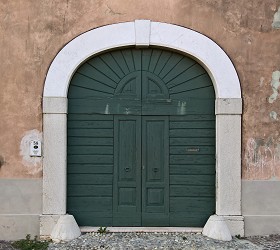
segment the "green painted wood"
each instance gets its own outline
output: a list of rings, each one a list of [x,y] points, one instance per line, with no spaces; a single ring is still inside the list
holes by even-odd
[[[87,164],[77,163],[79,164],[68,163],[67,170],[68,173],[75,173],[80,174],[78,173],[85,174],[108,174],[108,173],[112,174],[113,172],[113,163],[112,165],[108,165],[100,164],[101,165],[95,164]]]
[[[215,123],[215,117],[214,115],[210,113],[211,114],[195,114],[191,115],[177,116],[170,116],[170,121],[171,123],[176,122],[181,122],[204,121],[214,121]]]
[[[170,164],[170,174],[173,175],[177,174],[178,175],[214,175],[215,173],[215,165],[198,165],[186,164],[180,165]]]
[[[171,88],[177,86],[193,79],[204,74],[205,74],[205,70],[198,64],[191,59],[189,58],[184,58],[170,73],[165,79],[167,85]]]
[[[98,227],[103,227],[104,225],[111,226],[112,226],[112,212],[104,213],[98,213],[90,211],[90,212],[69,211],[69,214],[73,215],[78,224],[79,225],[83,225],[86,221],[86,225]]]
[[[215,137],[204,138],[200,138],[199,135],[195,138],[190,137],[188,138],[179,138],[181,137],[175,138],[170,138],[170,145],[180,145],[186,146],[190,145],[194,146],[205,145],[215,145]]]
[[[200,129],[204,128],[209,129],[215,129],[215,121],[172,121],[174,122],[170,122],[170,128],[173,129],[194,129],[192,128]]]
[[[209,216],[215,212],[215,92],[210,78],[204,68],[192,59],[178,53],[155,48],[143,49],[134,49],[128,48],[104,53],[90,59],[80,66],[72,78],[68,93],[69,102],[68,106],[67,151],[68,158],[67,181],[67,212],[74,215],[79,225],[108,226],[203,226]]]
[[[215,187],[213,186],[200,186],[194,185],[196,186],[188,185],[171,185],[170,188],[170,196],[175,197],[185,197],[187,193],[188,195],[188,197],[214,197],[215,195]]]
[[[173,213],[179,212],[190,213],[188,214],[193,213],[194,215],[199,212],[202,213],[202,212],[206,212],[212,214],[215,212],[215,207],[212,201],[214,199],[211,197],[171,197],[170,200],[170,212],[175,212]]]
[[[69,125],[72,122],[80,121],[81,122],[94,122],[91,124],[94,124],[93,127],[91,128],[95,128],[96,126],[95,124],[97,124],[101,121],[113,121],[113,116],[105,115],[107,116],[102,115],[86,114],[82,111],[83,112],[82,114],[80,109],[80,113],[76,114],[71,113],[69,112],[67,116],[68,118],[67,126],[69,127]],[[72,106],[72,101],[73,100],[69,101],[69,105],[67,106]],[[99,124],[101,125],[96,128],[103,127],[103,124]],[[113,125],[112,123],[112,125],[111,128]]]
[[[79,184],[100,185],[104,184],[108,185],[112,184],[112,175],[110,174],[78,174],[74,173],[76,174],[68,174],[68,181],[69,185]]]
[[[177,154],[182,155],[190,155],[188,154],[195,155],[203,155],[200,157],[204,157],[202,156],[206,154],[208,155],[212,155],[215,154],[215,146],[174,146],[170,147],[170,154],[175,155]]]
[[[207,165],[211,164],[215,164],[215,155],[203,155],[205,156],[197,155],[170,155],[170,164],[207,164]]]
[[[96,146],[89,145],[91,146],[87,146],[79,145],[81,146],[74,145],[70,145],[72,146],[68,146],[68,150],[72,153],[70,154],[79,155],[89,154],[94,155],[101,155],[99,154],[106,155],[112,155],[113,153],[113,146],[104,146],[100,145]]]
[[[112,125],[113,125],[111,121],[85,121],[87,120],[81,121],[73,120],[68,122],[68,128],[71,129],[75,128],[84,129],[84,128],[91,129],[96,129],[100,128],[107,129],[113,128]]]
[[[114,162],[113,207],[113,226],[120,226],[126,225],[131,226],[140,226],[136,222],[141,222],[141,117],[137,116],[131,117],[130,118],[123,116],[115,116],[114,125]]]
[[[68,154],[68,159],[69,163],[86,163],[90,162],[96,164],[109,164],[113,163],[113,156],[111,155],[78,155]]]
[[[109,197],[73,197],[69,196],[68,198],[67,196],[67,206],[72,208],[68,211],[78,211],[85,212],[89,211],[98,212],[112,211],[112,199]]]
[[[193,215],[187,216],[185,212],[182,214],[174,213],[170,213],[170,226],[185,227],[201,227],[201,225],[205,225],[209,217],[209,216],[204,213],[197,214]]]
[[[177,64],[179,64],[184,58],[184,56],[180,54],[174,53],[173,52],[167,61],[166,61],[164,66],[160,73],[157,75],[163,79],[167,77],[170,73],[171,72],[173,71]]]
[[[154,117],[144,116],[142,118],[142,226],[169,226],[169,168],[168,159],[169,151],[168,138],[169,122],[168,117],[164,117],[158,116]]]
[[[181,184],[197,186],[203,185],[204,186],[213,186],[215,183],[215,175],[170,175],[170,183],[171,185],[175,184],[179,185]]]
[[[193,137],[201,137],[199,138],[208,137],[214,137],[215,135],[215,129],[196,129],[192,128],[190,129],[174,129],[176,130],[171,129],[170,132],[170,137],[176,138],[177,137],[183,138],[186,137],[188,138]]]
[[[97,145],[100,146],[113,145],[113,138],[97,138],[79,137],[74,137],[68,134],[68,141],[67,139],[68,145],[75,145],[88,146],[92,145],[93,146]],[[68,153],[71,154],[71,153],[72,152]]]
[[[69,127],[68,131],[71,135],[72,136],[89,137],[111,137],[113,136],[112,129],[81,129],[75,128],[77,129],[70,129]]]
[[[82,197],[87,197],[91,196],[96,197],[112,197],[112,192],[113,188],[112,185],[87,185],[81,184],[77,187],[76,185],[68,185],[68,191],[67,189],[68,195],[68,197],[77,197],[75,196]]]

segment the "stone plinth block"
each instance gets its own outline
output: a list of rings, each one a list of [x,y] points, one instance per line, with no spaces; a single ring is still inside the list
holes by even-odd
[[[232,237],[228,227],[223,217],[222,216],[212,215],[208,220],[203,229],[203,230],[202,234],[210,238],[211,238],[224,241],[231,241],[232,239]]]
[[[51,234],[51,238],[54,242],[67,241],[73,240],[81,235],[81,233],[80,229],[77,224],[76,221],[72,215],[61,215],[57,223],[53,229]]]

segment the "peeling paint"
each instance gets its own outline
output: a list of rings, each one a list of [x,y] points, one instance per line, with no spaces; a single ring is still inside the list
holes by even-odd
[[[274,19],[273,20],[272,27],[275,29],[280,29],[280,6],[278,10],[274,15]]]
[[[277,115],[278,115],[275,111],[271,111],[270,114],[270,118],[274,120],[278,120]]]
[[[263,77],[261,77],[260,80],[259,86],[262,87],[264,83],[265,78]]]
[[[279,93],[278,94],[278,89],[280,85],[280,71],[275,71],[272,73],[272,77],[271,84],[273,93],[272,94],[269,98],[269,103],[273,103],[277,98]]]
[[[29,149],[30,141],[33,140],[41,140],[42,142],[42,133],[39,131],[35,129],[25,132],[25,133],[21,141],[20,146],[20,154],[22,157],[22,163],[26,168],[29,174],[37,174],[42,171],[42,157],[33,157],[29,156]]]
[[[186,109],[187,103],[184,101],[179,101],[178,104],[177,108],[177,112],[179,115],[183,115],[186,114]]]
[[[271,178],[277,176],[280,170],[280,138],[276,139],[271,137],[267,139],[255,138],[250,138],[247,142],[245,152],[245,174],[253,179],[263,177]]]
[[[105,109],[104,114],[110,114],[109,109],[109,104],[106,104],[106,105]]]

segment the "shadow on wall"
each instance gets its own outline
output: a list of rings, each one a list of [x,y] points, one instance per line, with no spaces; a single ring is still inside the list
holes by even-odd
[[[0,171],[1,169],[1,168],[4,164],[5,163],[4,156],[3,158],[0,154]]]

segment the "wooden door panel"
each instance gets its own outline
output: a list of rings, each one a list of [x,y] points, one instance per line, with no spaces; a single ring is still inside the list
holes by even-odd
[[[168,226],[169,222],[169,166],[168,159],[169,151],[168,134],[169,124],[168,117],[154,116],[143,116],[142,119],[142,226],[155,226],[159,225],[159,219],[160,217],[160,225]]]
[[[141,218],[141,157],[141,117],[136,116],[132,117],[120,116],[115,116],[114,121],[114,173],[113,196],[113,226],[121,226],[125,225],[130,226],[140,226]]]

